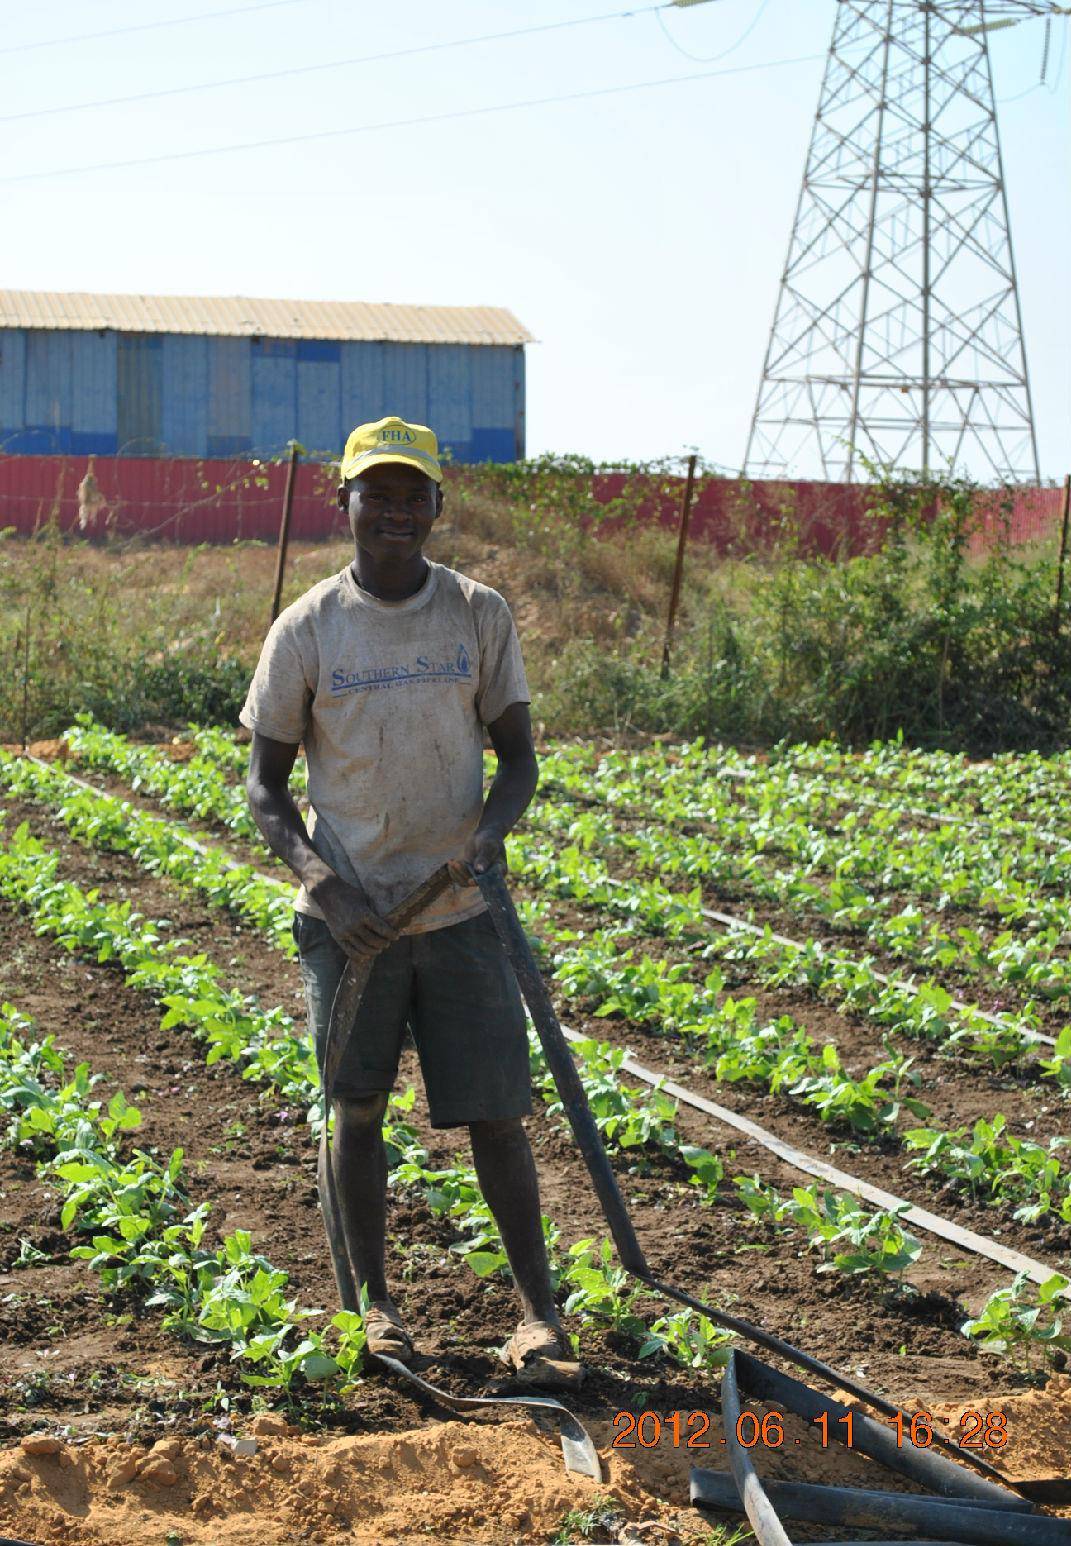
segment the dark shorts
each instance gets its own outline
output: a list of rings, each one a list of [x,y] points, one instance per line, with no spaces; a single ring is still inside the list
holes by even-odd
[[[526,1021],[517,982],[489,916],[485,913],[448,927],[400,938],[376,957],[336,1081],[335,1094],[346,1099],[392,1090],[407,1027],[412,1030],[426,1090],[432,1127],[451,1127],[483,1120],[502,1120],[529,1115],[532,1109]],[[348,958],[322,919],[296,912],[293,927],[307,1003],[309,1024],[321,1070],[332,1004]]]

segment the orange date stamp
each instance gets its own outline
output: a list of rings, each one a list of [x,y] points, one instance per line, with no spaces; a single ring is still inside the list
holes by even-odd
[[[663,1414],[648,1409],[639,1412],[619,1410],[612,1415],[612,1448],[654,1448],[661,1444],[696,1450],[723,1447],[728,1443],[717,1415],[700,1410],[688,1411],[676,1410]],[[795,1447],[804,1444],[804,1438],[786,1436],[783,1413],[772,1409],[761,1415],[749,1409],[741,1411],[736,1423],[735,1438],[743,1449]],[[1008,1443],[1007,1416],[1001,1411],[966,1410],[961,1414],[954,1440],[962,1449],[1003,1449]],[[934,1438],[933,1417],[922,1410],[907,1418],[902,1412],[882,1423],[891,1428],[897,1447],[930,1448]],[[823,1413],[809,1420],[823,1449],[836,1442],[853,1449],[855,1442],[855,1414],[850,1410],[838,1419]]]

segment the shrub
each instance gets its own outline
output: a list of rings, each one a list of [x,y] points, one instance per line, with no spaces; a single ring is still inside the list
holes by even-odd
[[[652,498],[675,509],[681,490],[669,463],[610,468],[572,457],[544,457],[524,464],[457,469],[429,553],[503,589],[517,613],[539,720],[548,734],[649,732],[759,744],[832,737],[854,745],[901,735],[909,744],[974,752],[1065,747],[1071,718],[1071,627],[1053,628],[1054,544],[1017,548],[1009,540],[999,496],[952,477],[922,485],[884,475],[873,486],[871,553],[849,559],[805,556],[806,534],[791,500],[760,524],[743,484],[738,494],[731,559],[694,540],[689,549],[671,672],[661,677],[663,627],[676,545],[675,532],[640,518]],[[86,707],[111,728],[129,731],[148,723],[181,727],[188,719],[233,724],[264,635],[273,556],[264,543],[202,549],[89,547],[47,525],[30,542],[0,542],[0,650],[11,665],[0,681],[0,740],[54,734]],[[351,551],[345,541],[293,552],[284,601],[347,561]],[[591,491],[595,477],[612,497],[600,504]],[[743,540],[761,524],[762,552]]]

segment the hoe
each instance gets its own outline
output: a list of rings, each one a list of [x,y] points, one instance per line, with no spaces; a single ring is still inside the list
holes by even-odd
[[[513,904],[500,867],[474,876],[510,961],[623,1267],[658,1295],[695,1310],[739,1338],[870,1406],[884,1421],[849,1408],[742,1350],[732,1351],[724,1374],[721,1404],[729,1473],[693,1468],[690,1494],[697,1507],[746,1513],[760,1546],[793,1546],[782,1519],[883,1533],[866,1546],[897,1546],[906,1539],[918,1546],[1071,1546],[1071,1522],[1036,1513],[1036,1503],[1071,1503],[1071,1482],[1061,1478],[1007,1485],[993,1466],[935,1431],[927,1448],[910,1441],[912,1415],[845,1372],[833,1368],[751,1322],[715,1308],[655,1276],[637,1238],[564,1035]],[[923,1494],[761,1480],[741,1436],[742,1399],[750,1398],[823,1424],[823,1431],[926,1490]],[[525,1407],[558,1426],[566,1467],[601,1480],[601,1464],[593,1441],[574,1414],[556,1399],[537,1396],[460,1397],[435,1387],[396,1360],[382,1356],[378,1362],[444,1408],[461,1413],[499,1403]],[[335,1080],[371,967],[370,962],[350,960],[334,999],[323,1065],[325,1112],[331,1112]],[[323,1215],[337,1283],[344,1309],[359,1310],[359,1295],[342,1228],[333,1164],[323,1165]],[[395,928],[405,928],[451,881],[443,866],[388,916]],[[841,1540],[836,1546],[863,1546]]]

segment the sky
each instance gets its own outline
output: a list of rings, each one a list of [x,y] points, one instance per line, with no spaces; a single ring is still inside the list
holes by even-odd
[[[38,0],[32,8],[3,0],[0,52],[0,193],[4,209],[0,288],[271,296],[509,307],[537,338],[528,349],[528,453],[577,452],[600,460],[656,458],[694,449],[731,471],[742,461],[837,0],[714,0],[685,9],[615,9],[614,0],[396,0],[390,7],[349,0]],[[1038,86],[1045,23],[1035,20],[991,34],[1008,196],[1043,477],[1061,479],[1071,464],[1071,286],[1067,285],[1071,247],[1071,20],[1054,23],[1046,86]],[[176,95],[72,112],[71,105],[167,89]],[[275,80],[189,91],[176,88],[289,69]],[[538,26],[542,33],[445,48],[434,45]],[[303,142],[221,152],[217,148],[302,135]],[[178,155],[152,164],[80,171],[99,164]]]

